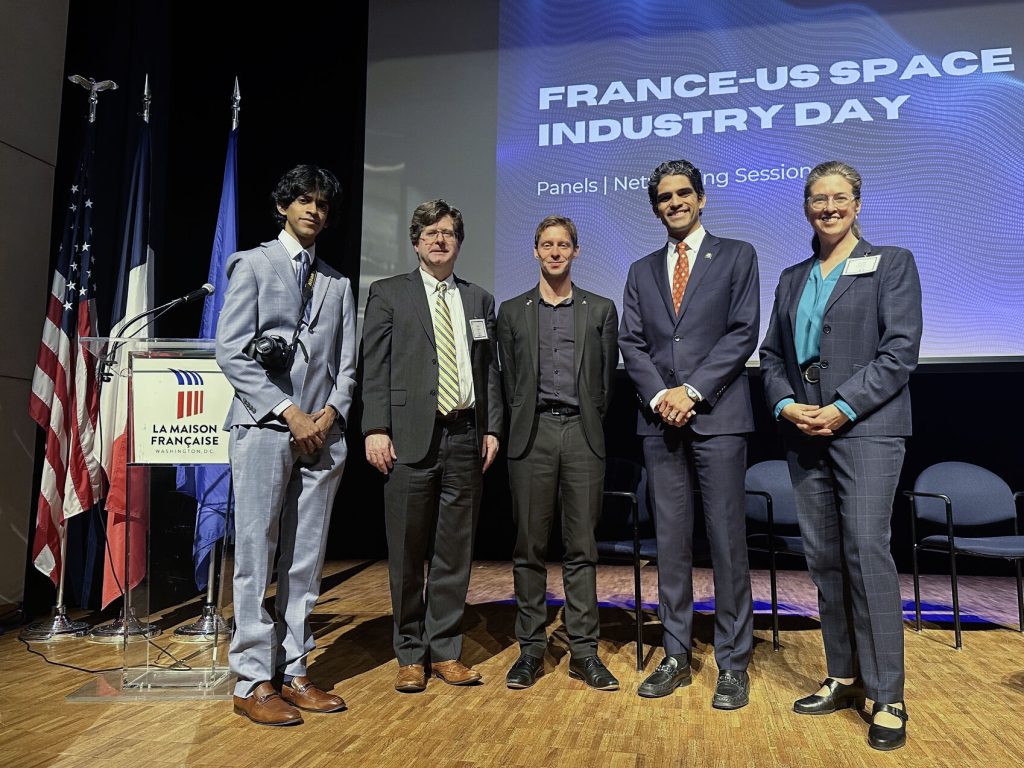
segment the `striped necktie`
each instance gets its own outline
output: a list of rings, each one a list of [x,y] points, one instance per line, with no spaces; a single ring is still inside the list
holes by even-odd
[[[688,247],[685,242],[680,241],[676,246],[677,256],[677,260],[673,274],[672,287],[672,296],[675,313],[678,315],[689,277],[689,261],[686,254]]]
[[[444,282],[439,282],[437,288],[434,305],[434,328],[438,365],[438,387],[437,410],[442,416],[454,411],[459,403],[459,381],[455,342],[450,311],[445,297],[449,286]]]

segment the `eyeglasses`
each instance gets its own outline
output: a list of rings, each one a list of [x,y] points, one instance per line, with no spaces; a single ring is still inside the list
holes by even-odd
[[[420,238],[425,241],[430,242],[434,241],[439,237],[449,243],[454,241],[456,237],[455,232],[451,230],[427,229],[421,233]]]
[[[835,207],[840,210],[844,210],[850,207],[857,198],[851,195],[841,193],[833,196],[827,195],[815,195],[807,198],[807,205],[814,210],[822,210],[826,207],[830,200]]]

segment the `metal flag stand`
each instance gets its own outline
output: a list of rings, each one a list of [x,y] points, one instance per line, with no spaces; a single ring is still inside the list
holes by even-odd
[[[231,622],[225,619],[217,609],[215,589],[216,577],[217,547],[216,543],[209,556],[206,596],[200,618],[194,622],[176,629],[175,634],[178,640],[185,642],[206,642],[214,638],[231,637]],[[237,130],[239,126],[240,106],[241,99],[238,79],[236,75],[232,96],[232,131]],[[229,473],[228,504],[225,510],[226,520],[230,518],[230,513],[233,502],[233,491]]]
[[[56,641],[83,636],[88,627],[86,622],[72,620],[68,617],[64,603],[67,539],[67,526],[65,520],[59,527],[61,571],[58,582],[56,601],[51,619],[32,623],[22,630],[20,637],[28,641]],[[116,90],[118,86],[114,81],[106,80],[98,82],[92,79],[87,79],[79,75],[68,76],[69,81],[90,91],[88,121],[94,124],[98,102],[98,93],[107,90]]]
[[[61,560],[61,571],[59,579],[57,595],[52,618],[33,623],[24,628],[20,634],[21,638],[27,641],[56,641],[82,637],[88,628],[88,624],[83,621],[74,621],[67,616],[64,598],[66,563],[66,524],[59,528]]]
[[[175,634],[177,639],[184,642],[207,642],[215,638],[226,638],[231,636],[231,623],[223,617],[217,609],[215,587],[217,574],[215,564],[217,560],[216,556],[218,547],[215,545],[209,556],[208,579],[207,591],[200,618],[194,622],[176,629]],[[229,487],[229,497],[228,510],[231,505],[231,493]],[[224,514],[230,514],[227,509]]]

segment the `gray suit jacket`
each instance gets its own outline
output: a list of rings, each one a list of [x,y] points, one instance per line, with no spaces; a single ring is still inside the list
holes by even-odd
[[[917,363],[922,331],[921,287],[917,270],[911,251],[891,246],[876,247],[861,239],[850,257],[881,254],[877,269],[870,274],[840,276],[826,306],[820,343],[821,395],[825,405],[841,397],[857,414],[857,420],[843,427],[839,434],[858,436],[907,436],[911,434],[911,410],[908,380]],[[782,271],[769,326],[760,350],[762,382],[770,410],[781,400],[791,396],[799,402],[808,402],[794,344],[796,310],[814,260],[813,256]]]
[[[577,388],[584,431],[591,450],[602,459],[605,455],[603,420],[610,406],[614,374],[618,360],[617,335],[618,316],[614,303],[609,299],[583,290],[573,284],[573,304],[575,331],[574,352]],[[526,452],[534,432],[539,369],[538,307],[540,295],[538,286],[519,296],[502,303],[497,317],[498,337],[503,384],[511,415],[507,445],[509,458],[518,459]]]
[[[301,297],[287,251],[278,239],[253,249],[232,254],[226,266],[229,284],[217,327],[216,352],[218,363],[237,392],[224,427],[277,423],[272,411],[286,397],[309,414],[330,404],[338,411],[343,429],[351,405],[355,383],[355,308],[349,280],[318,258],[315,265],[317,275],[313,291],[309,324],[299,335],[299,345],[290,370],[270,373],[243,351],[256,336],[275,333],[290,341],[299,317]]]
[[[624,363],[641,401],[638,423],[638,435],[658,435],[666,428],[660,418],[649,409],[650,400],[661,390],[689,383],[704,396],[689,427],[699,435],[739,434],[752,431],[754,426],[745,364],[756,348],[759,329],[759,286],[756,252],[748,242],[715,237],[707,232],[700,250],[696,255],[678,316],[673,308],[664,247],[631,264],[625,286],[619,341]]]
[[[422,460],[428,453],[434,429],[437,409],[437,358],[431,313],[418,267],[410,273],[376,281],[370,287],[364,317],[363,344],[364,368],[362,384],[362,431],[387,430],[400,463],[411,464]],[[463,304],[474,382],[476,426],[479,434],[501,435],[503,416],[500,379],[496,355],[494,297],[478,286],[456,277],[455,281]],[[474,341],[469,321],[474,319],[484,319],[488,340]]]

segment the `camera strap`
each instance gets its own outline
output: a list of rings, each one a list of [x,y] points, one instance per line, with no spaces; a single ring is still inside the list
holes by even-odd
[[[302,302],[300,312],[300,322],[304,317],[306,308],[312,298],[313,290],[317,277],[317,272],[315,268],[315,260],[310,267],[309,273],[302,289]]]
[[[305,321],[305,315],[307,307],[312,299],[313,291],[317,277],[316,262],[314,261],[310,266],[310,270],[302,289],[302,300],[294,332],[291,340],[289,346],[292,350],[296,347],[300,331]]]

